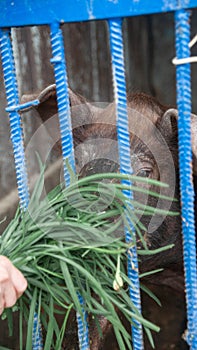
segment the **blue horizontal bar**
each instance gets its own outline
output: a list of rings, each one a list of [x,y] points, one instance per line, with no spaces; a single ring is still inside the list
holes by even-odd
[[[30,107],[39,105],[40,101],[37,99],[34,100],[30,101],[23,104],[14,105],[6,107],[5,111],[11,113],[9,112],[17,111],[28,110]]]
[[[84,1],[78,0],[28,0],[29,1],[21,0],[0,0],[0,27],[24,26],[31,25],[38,25],[49,24],[55,21],[62,23],[67,22],[83,21],[97,19],[101,19],[121,17],[141,15],[155,13],[173,11],[183,8],[190,8],[197,7],[197,0],[179,0],[181,1],[173,0],[156,0],[152,1],[148,0],[102,0],[98,1],[94,0],[88,0]]]

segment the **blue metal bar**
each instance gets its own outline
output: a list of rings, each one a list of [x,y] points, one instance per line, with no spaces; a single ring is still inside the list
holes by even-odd
[[[196,7],[196,0],[184,0],[180,1],[174,0],[156,0],[152,1],[148,0],[101,0],[97,1],[89,0],[42,0],[30,0],[26,1],[18,0],[0,0],[0,27],[8,27],[30,25],[39,25],[51,23],[57,20],[59,23],[68,22],[83,21],[97,19],[106,19],[110,18],[132,16],[157,13],[177,10],[181,8],[189,8]]]
[[[114,94],[116,105],[117,126],[118,142],[119,155],[120,169],[121,173],[132,174],[133,172],[131,165],[130,143],[127,108],[126,86],[125,79],[124,56],[123,50],[122,29],[122,19],[113,19],[109,21],[110,44],[112,61],[112,69],[114,88]],[[141,313],[141,308],[140,291],[138,271],[138,261],[136,247],[130,249],[128,256],[128,276],[135,288],[129,288],[130,297],[139,313]],[[142,327],[139,321],[133,320],[134,324],[132,327],[132,337],[134,350],[143,350],[143,338]],[[125,232],[126,242],[135,241],[126,227]],[[124,192],[128,199],[128,206],[133,198],[133,193],[129,190]],[[131,185],[131,181],[125,180],[121,182],[129,187]],[[134,227],[131,225],[132,231],[134,235]]]
[[[90,349],[89,342],[89,337],[88,320],[88,316],[82,307],[84,320],[83,323],[79,313],[76,314],[78,327],[78,338],[81,350],[88,350]],[[78,292],[78,298],[81,305],[85,304],[84,303],[84,301]]]
[[[61,29],[59,28],[59,24],[56,22],[51,25],[51,42],[53,58],[51,60],[54,66],[54,71],[56,83],[57,96],[59,119],[61,136],[62,148],[62,152],[64,160],[68,159],[70,165],[75,172],[75,165],[74,152],[73,141],[71,120],[70,113],[69,96],[68,91],[67,72],[64,51],[63,39]],[[66,186],[69,186],[70,182],[70,175],[64,161],[64,177]]]
[[[15,162],[16,174],[19,196],[20,200],[20,205],[23,210],[27,207],[29,199],[28,187],[27,172],[26,168],[24,151],[23,142],[23,138],[21,126],[20,115],[14,110],[9,113],[10,121],[11,137],[13,148]],[[5,86],[7,98],[8,107],[12,107],[14,105],[18,105],[19,103],[18,93],[17,86],[12,48],[10,38],[10,30],[0,30],[0,43],[2,62],[4,77]]]
[[[190,121],[191,111],[191,93],[190,70],[190,64],[185,64],[183,65],[178,65],[176,70],[177,78],[177,103],[179,112],[178,125],[179,147],[180,180],[182,211],[182,223],[183,237],[184,259],[185,281],[188,320],[187,341],[190,346],[190,349],[194,350],[197,349],[197,282],[196,259],[196,246],[194,221],[194,190],[193,188],[191,168],[192,159],[191,144],[191,125]],[[176,24],[175,28],[176,34],[176,54],[178,59],[188,57],[190,56],[189,42],[190,38],[189,11],[180,10],[175,13],[175,18]]]
[[[20,111],[29,109],[31,107],[39,105],[40,101],[36,99],[31,101],[30,101],[23,104],[13,105],[6,108],[6,112],[10,113],[14,111]]]
[[[21,210],[26,210],[29,200],[28,182],[24,148],[23,141],[23,135],[21,125],[20,115],[18,114],[17,109],[13,107],[19,105],[18,89],[16,77],[14,59],[13,55],[11,42],[10,37],[10,31],[0,29],[0,45],[5,86],[8,106],[10,121],[11,140],[12,140],[13,149],[15,164],[17,183]],[[42,350],[42,338],[40,326],[39,327],[37,322],[34,325],[32,340],[36,339],[35,347],[32,348],[35,350]],[[35,317],[37,321],[37,315],[35,313]],[[36,332],[34,335],[34,330]],[[34,341],[33,344],[34,347]]]
[[[74,152],[71,121],[68,90],[67,74],[62,33],[61,29],[59,27],[59,23],[55,22],[51,25],[51,42],[53,58],[52,57],[51,61],[54,65],[54,71],[56,83],[58,108],[60,127],[62,145],[62,149],[63,159],[68,161],[71,167],[75,172],[75,165]],[[87,319],[87,316],[84,310],[83,319],[77,314],[78,329],[79,341],[79,345],[81,350],[89,350],[89,339]],[[70,174],[67,167],[64,161],[64,177],[66,186],[69,186],[70,182]],[[83,306],[84,302],[83,298],[79,295],[79,300],[81,305]]]
[[[32,344],[33,350],[42,350],[43,348],[43,342],[41,326],[39,318],[37,313],[34,313],[33,327],[32,336]]]

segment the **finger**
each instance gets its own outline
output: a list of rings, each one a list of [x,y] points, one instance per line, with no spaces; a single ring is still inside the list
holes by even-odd
[[[11,273],[11,277],[13,285],[15,289],[18,298],[19,297],[20,297],[26,289],[27,287],[27,281],[23,275],[18,269],[13,266]]]
[[[15,289],[11,283],[8,283],[4,285],[4,295],[3,293],[4,301],[4,308],[8,308],[13,306],[16,302],[17,301],[17,297]]]
[[[11,262],[6,256],[0,255],[0,264],[1,266],[5,266],[7,268],[13,264]]]
[[[2,294],[0,292],[0,316],[2,314],[5,307],[5,301]]]
[[[2,283],[0,281],[0,315],[1,315],[4,309],[4,300],[2,287]],[[1,274],[1,270],[0,272]]]
[[[27,282],[23,275],[22,274],[12,263],[8,258],[4,256],[0,256],[0,283],[3,282],[3,283],[7,281],[13,284],[14,290],[15,288],[17,298],[21,296],[27,287]]]
[[[0,283],[3,283],[9,280],[9,273],[7,269],[2,264],[1,266],[1,261],[0,264]]]
[[[3,312],[4,310],[4,307],[0,307],[0,316]]]

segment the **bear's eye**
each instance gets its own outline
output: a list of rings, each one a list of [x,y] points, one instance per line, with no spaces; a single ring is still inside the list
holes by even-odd
[[[150,169],[140,169],[137,173],[136,175],[142,177],[146,177],[147,178],[151,176],[152,170]]]

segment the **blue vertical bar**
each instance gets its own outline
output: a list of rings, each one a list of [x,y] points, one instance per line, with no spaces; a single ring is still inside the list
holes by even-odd
[[[59,23],[56,22],[51,25],[51,42],[53,58],[51,60],[54,66],[54,70],[56,83],[57,95],[58,108],[60,128],[61,136],[62,148],[62,152],[64,160],[68,159],[70,165],[75,172],[75,165],[74,152],[71,119],[70,115],[69,96],[68,91],[67,72],[64,51],[63,41],[61,29],[59,27]],[[65,183],[68,187],[70,183],[70,175],[64,161],[64,173]]]
[[[88,323],[87,318],[88,320],[88,315],[87,315],[82,306],[84,320],[83,323],[80,315],[78,312],[76,315],[78,327],[78,334],[79,346],[81,350],[90,350],[89,341]],[[84,302],[83,298],[78,292],[78,298],[81,305],[83,306]]]
[[[27,207],[29,199],[28,186],[27,173],[25,161],[23,142],[23,138],[21,126],[20,115],[13,109],[9,114],[10,119],[11,137],[13,148],[15,162],[16,174],[19,195],[20,201],[20,205],[23,210]],[[13,107],[19,103],[18,92],[15,71],[14,60],[13,56],[11,43],[10,38],[10,30],[0,30],[0,43],[2,62],[4,76],[4,80],[6,92],[8,107]]]
[[[33,350],[42,350],[43,348],[43,344],[42,331],[40,321],[37,313],[34,313],[33,327],[32,336],[32,346]]]
[[[126,88],[125,77],[124,58],[122,34],[122,19],[111,19],[109,22],[110,44],[112,61],[112,69],[114,88],[114,93],[116,105],[117,126],[118,142],[119,155],[120,169],[121,173],[132,174],[133,172],[131,165],[130,146],[129,128],[128,124],[127,105]],[[137,252],[136,247],[133,247],[128,254],[128,276],[135,288],[130,287],[129,291],[131,299],[139,312],[141,314],[141,306],[138,264]],[[135,325],[132,326],[132,330],[133,350],[143,350],[143,334],[141,325],[137,320],[133,320]],[[125,228],[125,232],[126,242],[131,242],[133,238],[127,228]],[[124,193],[128,199],[128,206],[133,197],[132,191],[124,191]],[[132,184],[129,180],[124,180],[122,183],[129,186]],[[132,232],[134,233],[134,227],[131,225]]]
[[[61,29],[59,27],[59,23],[55,22],[51,25],[51,42],[53,58],[52,57],[51,61],[54,65],[54,70],[56,83],[58,107],[60,127],[62,146],[62,152],[64,160],[68,159],[70,165],[75,172],[74,148],[73,146],[72,127],[71,122],[69,100],[68,89],[67,74],[62,33]],[[78,330],[79,345],[81,350],[89,350],[89,339],[87,319],[87,316],[84,310],[83,321],[79,314],[77,314]],[[68,187],[70,183],[70,174],[64,161],[64,173],[65,183]],[[79,300],[81,305],[83,306],[84,302],[83,298],[79,295]]]
[[[8,107],[10,110],[9,114],[10,120],[10,128],[15,164],[17,183],[21,210],[26,210],[29,200],[28,181],[23,140],[23,136],[20,117],[19,113],[13,108],[19,104],[19,100],[17,83],[15,71],[15,67],[9,30],[4,30],[0,29],[0,45],[4,78]],[[33,347],[34,350],[42,350],[42,338],[41,329],[39,323],[37,319],[37,315],[35,313],[35,319],[32,337]],[[37,339],[35,344],[34,339]]]
[[[187,341],[190,346],[190,349],[194,350],[197,349],[197,282],[196,259],[196,247],[194,219],[194,192],[192,180],[191,167],[192,160],[191,143],[191,125],[190,121],[191,111],[191,93],[190,70],[190,64],[183,64],[181,65],[177,65],[176,75],[177,79],[177,102],[179,113],[178,123],[179,149],[180,181],[182,212],[182,223],[183,237],[184,259],[185,283],[186,290],[187,312],[188,318]],[[176,48],[176,54],[178,59],[189,57],[190,55],[189,43],[190,39],[190,12],[186,10],[180,10],[175,13]]]

